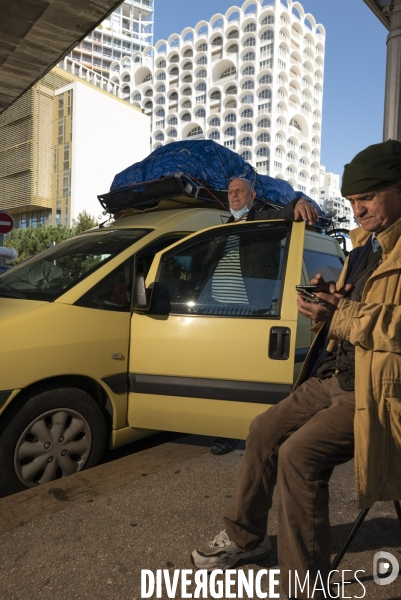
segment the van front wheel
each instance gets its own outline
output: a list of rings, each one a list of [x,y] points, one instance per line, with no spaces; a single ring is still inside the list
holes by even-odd
[[[71,388],[61,388],[43,392],[31,397],[19,409],[12,407],[0,431],[0,494],[5,495],[10,494],[73,474],[96,465],[102,457],[107,442],[107,429],[102,410],[89,394],[79,389]]]

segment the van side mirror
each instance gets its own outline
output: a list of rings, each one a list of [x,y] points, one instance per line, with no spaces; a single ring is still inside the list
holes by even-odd
[[[134,289],[134,308],[141,309],[146,309],[148,306],[148,300],[146,290],[145,282],[145,278],[142,273],[137,275],[135,282]]]

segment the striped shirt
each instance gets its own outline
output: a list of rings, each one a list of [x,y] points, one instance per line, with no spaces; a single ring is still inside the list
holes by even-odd
[[[241,270],[239,249],[240,251],[240,237],[236,235],[228,237],[224,250],[223,256],[218,263],[212,278],[212,294],[213,299],[221,303],[230,304],[248,304],[249,302],[247,293]],[[246,215],[240,220],[246,220]]]

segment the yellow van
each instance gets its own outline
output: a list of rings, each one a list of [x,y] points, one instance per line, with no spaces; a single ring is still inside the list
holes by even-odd
[[[283,221],[255,221],[226,225],[229,213],[221,209],[183,208],[142,214],[118,220],[108,226],[91,230],[45,251],[0,276],[0,494],[9,494],[59,478],[98,464],[107,444],[112,449],[160,430],[245,438],[251,418],[287,396],[311,344],[310,322],[297,313],[295,284],[308,282],[317,271],[329,279],[337,279],[345,258],[336,240],[307,229],[304,223],[287,223]],[[225,245],[234,238],[239,246],[242,274],[236,282],[243,296],[239,299],[221,268]]]

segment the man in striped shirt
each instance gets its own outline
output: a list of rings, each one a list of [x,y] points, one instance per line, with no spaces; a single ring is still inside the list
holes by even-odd
[[[284,219],[288,221],[306,221],[313,225],[318,220],[318,213],[312,203],[305,199],[297,199],[284,206],[281,210],[271,209],[263,211],[256,211],[253,205],[256,194],[250,181],[242,178],[236,178],[230,181],[228,189],[228,199],[231,215],[228,223],[243,221],[278,219]],[[249,306],[250,300],[247,293],[244,278],[244,267],[241,255],[240,240],[239,235],[232,235],[227,240],[222,256],[217,265],[212,278],[211,295],[216,302],[238,306]],[[211,453],[219,455],[225,454],[235,449],[241,440],[225,438],[218,438],[211,444]]]

